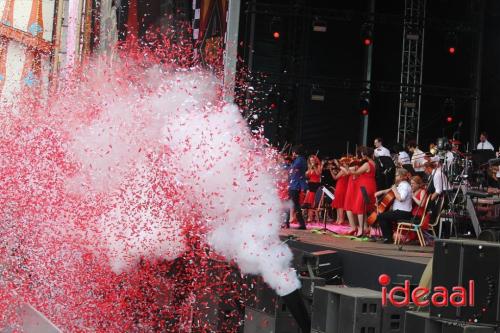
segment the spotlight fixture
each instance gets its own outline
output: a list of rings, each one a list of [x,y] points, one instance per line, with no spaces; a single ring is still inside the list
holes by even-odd
[[[271,19],[269,28],[270,30],[270,32],[274,39],[277,40],[280,38],[281,34],[281,18],[276,16]]]
[[[362,116],[368,116],[370,109],[370,96],[368,92],[364,92],[360,94],[359,111]]]
[[[362,41],[365,46],[369,46],[373,44],[373,23],[372,23],[367,22],[363,24],[361,28],[361,37]]]

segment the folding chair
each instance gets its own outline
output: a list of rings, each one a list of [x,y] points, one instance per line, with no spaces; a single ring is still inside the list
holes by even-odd
[[[445,201],[445,199],[443,195],[442,195],[437,199],[438,201],[436,204],[436,215],[434,221],[431,222],[433,223],[429,223],[429,227],[428,230],[432,235],[435,239],[437,236],[435,230],[435,228],[439,225],[440,221],[441,215],[442,214]]]
[[[427,218],[428,213],[427,210],[428,204],[430,200],[430,195],[428,195],[424,202],[424,209],[421,217],[419,223],[412,223],[413,219],[411,220],[402,220],[398,222],[395,239],[395,244],[399,245],[404,231],[411,232],[416,232],[421,247],[427,246],[425,240],[422,230],[426,230],[429,225],[429,218]]]

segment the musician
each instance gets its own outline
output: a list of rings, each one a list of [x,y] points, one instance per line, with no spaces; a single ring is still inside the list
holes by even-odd
[[[376,148],[374,152],[374,160],[376,164],[376,182],[377,188],[385,188],[389,187],[392,183],[394,179],[395,169],[395,165],[389,150],[382,145],[382,138],[377,138],[373,141]]]
[[[308,189],[305,196],[303,204],[307,210],[308,223],[312,221],[313,213],[317,212],[314,210],[315,205],[315,200],[316,192],[320,186],[322,170],[322,165],[320,159],[315,155],[311,155],[308,159],[308,168],[306,174]]]
[[[410,219],[412,215],[412,191],[410,183],[408,182],[409,176],[409,171],[403,168],[398,168],[396,171],[396,175],[395,184],[389,189],[376,192],[374,196],[378,197],[391,191],[395,194],[395,200],[391,210],[380,214],[377,216],[377,220],[381,228],[383,235],[383,240],[385,244],[393,243],[393,226],[398,220],[405,219]]]
[[[428,193],[431,193],[431,202],[437,199],[439,195],[446,191],[450,188],[447,177],[442,171],[442,165],[438,162],[427,162],[425,165],[425,173],[430,176],[432,176],[428,189]]]
[[[412,191],[412,196],[413,204],[412,215],[414,216],[421,217],[423,214],[423,210],[426,197],[426,192],[425,185],[422,178],[417,175],[412,177],[410,183]]]
[[[345,171],[348,167],[349,157],[342,157],[338,162],[339,171],[334,173],[333,168],[330,171],[334,180],[336,181],[335,194],[334,200],[332,202],[331,207],[336,210],[336,217],[337,219],[335,223],[336,224],[340,225],[345,223],[345,216],[344,209],[346,192],[348,184],[349,178],[349,174]]]
[[[396,164],[400,167],[402,167],[406,169],[411,173],[413,174],[414,172],[409,155],[408,154],[400,143],[398,143],[394,145],[393,150],[397,153],[397,157]]]
[[[483,131],[480,135],[480,141],[477,146],[477,149],[480,150],[494,150],[494,148],[492,144],[487,140],[488,138],[488,137],[487,133]]]
[[[407,147],[408,151],[412,154],[411,161],[411,166],[412,164],[414,171],[415,169],[415,173],[421,177],[423,177],[425,173],[424,170],[424,165],[426,161],[425,158],[425,153],[419,149],[419,147],[416,142],[416,141],[413,140],[408,142]]]
[[[357,231],[356,236],[359,237],[369,233],[369,229],[367,224],[365,224],[366,214],[373,206],[375,202],[374,194],[376,190],[375,173],[375,163],[373,160],[374,151],[371,147],[362,146],[357,150],[361,155],[361,161],[362,165],[353,169],[342,168],[343,171],[351,176],[352,184],[351,188],[348,187],[344,206],[352,229],[350,233]],[[356,225],[356,220],[358,223],[359,228]],[[366,199],[370,201],[365,202]]]
[[[382,138],[378,137],[374,139],[374,147],[375,145],[374,157],[377,158],[383,156],[391,157],[391,155],[389,149],[388,149],[383,146],[383,142]]]

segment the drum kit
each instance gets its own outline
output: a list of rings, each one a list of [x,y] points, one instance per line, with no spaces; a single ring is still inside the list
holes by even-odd
[[[491,150],[475,150],[463,152],[458,148],[463,144],[457,140],[450,140],[448,145],[438,143],[439,150],[438,154],[442,154],[443,168],[451,185],[457,186],[462,185],[482,190],[488,188],[489,183],[488,170],[491,166],[490,161],[495,158],[495,152]]]

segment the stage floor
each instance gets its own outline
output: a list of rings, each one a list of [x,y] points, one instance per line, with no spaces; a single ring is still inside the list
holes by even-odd
[[[385,244],[378,242],[354,240],[346,237],[335,237],[332,232],[320,233],[309,230],[282,229],[281,236],[285,236],[292,235],[298,238],[297,241],[326,247],[338,250],[349,251],[378,256],[415,263],[426,265],[433,254],[433,246],[421,247],[417,245],[403,245],[401,251],[395,244]]]

